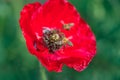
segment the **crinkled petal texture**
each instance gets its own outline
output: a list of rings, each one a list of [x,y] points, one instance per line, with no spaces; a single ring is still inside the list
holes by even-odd
[[[66,64],[68,67],[73,68],[78,71],[81,71],[85,69],[88,65],[94,56],[96,52],[96,42],[95,37],[90,28],[88,24],[82,19],[77,11],[73,5],[66,0],[49,0],[43,5],[42,5],[38,2],[31,4],[26,5],[21,12],[20,23],[21,28],[26,41],[27,46],[29,51],[37,57],[46,68],[50,71],[52,71],[61,72],[61,71],[63,64]],[[50,53],[48,49],[42,45],[42,40],[41,38],[43,34],[43,28],[46,27],[47,27],[51,29],[57,29],[64,33],[67,38],[70,38],[70,40],[73,44],[73,46],[67,46],[63,47],[55,52],[56,53]],[[63,24],[67,24],[69,23],[74,23],[74,25],[69,31],[64,29],[63,28]],[[36,48],[36,47],[40,49],[39,50],[37,49]]]
[[[26,5],[25,7],[24,5],[23,11],[22,9],[20,16],[21,14],[20,18],[19,23],[20,21],[20,26],[22,30],[22,32],[25,38],[27,46],[29,51],[34,54],[35,51],[36,53],[36,50],[32,47],[34,47],[33,44],[35,38],[34,33],[33,31],[32,33],[32,30],[30,26],[30,24],[31,18],[33,14],[33,13],[42,5],[38,2],[35,3]]]

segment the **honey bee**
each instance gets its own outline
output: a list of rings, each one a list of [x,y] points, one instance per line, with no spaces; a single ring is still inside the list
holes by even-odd
[[[67,30],[70,30],[72,26],[73,28],[74,24],[75,23],[69,23],[67,24],[63,24],[63,28]]]
[[[73,44],[69,39],[64,37],[62,40],[62,42],[64,45],[67,44],[70,46],[73,46]]]

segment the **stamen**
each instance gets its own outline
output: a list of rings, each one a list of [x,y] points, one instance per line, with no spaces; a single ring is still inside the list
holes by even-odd
[[[67,43],[70,47],[72,44],[73,43],[68,40],[70,39],[67,39],[63,33],[58,30],[54,29],[52,29],[44,28],[43,33],[43,37],[42,37],[45,45],[49,50],[49,51],[53,53],[57,50],[61,48],[63,47],[61,46],[65,46]]]

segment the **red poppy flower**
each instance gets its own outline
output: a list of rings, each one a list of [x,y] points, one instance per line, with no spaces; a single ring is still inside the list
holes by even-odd
[[[91,30],[89,26],[81,17],[74,6],[66,0],[49,0],[44,4],[42,5],[38,2],[37,2],[30,4],[25,5],[22,11],[21,10],[20,20],[20,24],[24,37],[26,41],[27,47],[30,52],[31,53],[37,57],[42,64],[44,66],[50,71],[62,72],[61,71],[62,67],[64,64],[71,68],[73,68],[78,71],[81,71],[85,69],[88,65],[94,56],[96,52],[96,42],[95,37]]]

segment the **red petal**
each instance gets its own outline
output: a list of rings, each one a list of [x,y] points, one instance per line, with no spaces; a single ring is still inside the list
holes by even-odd
[[[32,4],[27,4],[23,9],[21,12],[20,17],[20,21],[19,19],[21,29],[22,29],[23,34],[26,40],[26,43],[28,48],[30,52],[34,54],[35,53],[34,50],[35,52],[33,42],[35,37],[30,26],[30,21],[33,14],[41,5],[39,2],[37,2]]]
[[[71,23],[71,22],[75,24],[78,24],[79,22],[80,17],[74,6],[73,6],[68,2],[66,1],[68,0],[49,0],[49,1],[44,4],[44,5],[37,10],[37,12],[35,12],[32,18],[31,25],[33,31],[34,29],[34,32],[36,32],[40,34],[42,33],[42,28],[45,27],[53,28],[62,29],[63,24],[60,22],[63,21],[66,23]],[[69,34],[67,31],[66,34],[68,36],[67,34]],[[71,31],[75,29],[75,28],[71,30]]]
[[[78,30],[74,36],[73,34],[73,39],[71,40],[73,43],[73,47],[71,47],[65,48],[63,52],[65,52],[60,54],[63,56],[63,59],[61,59],[63,63],[70,67],[73,67],[75,70],[80,71],[81,71],[87,67],[89,63],[92,59],[96,53],[96,42],[95,37],[87,23],[82,19],[80,19],[80,22],[78,26],[79,26],[78,29]]]
[[[54,54],[50,54],[48,50],[45,50],[44,52],[37,55],[36,55],[42,64],[42,65],[46,67],[48,71],[50,71],[61,72],[62,70],[62,68],[63,64],[59,61],[60,60],[56,58],[59,58],[59,55]]]
[[[33,14],[41,5],[39,2],[38,2],[31,4],[26,4],[28,5],[24,6],[23,10],[21,11],[20,18],[19,23],[20,21],[20,26],[24,34],[25,33],[29,35],[29,36],[33,36],[32,31],[30,27],[30,21]],[[28,28],[29,28],[29,29],[28,30]]]

